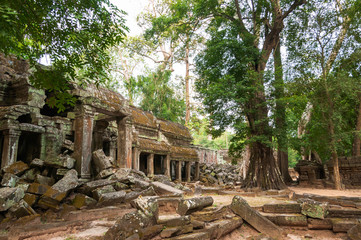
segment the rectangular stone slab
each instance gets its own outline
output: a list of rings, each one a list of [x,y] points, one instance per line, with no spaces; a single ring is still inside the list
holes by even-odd
[[[265,204],[263,207],[263,212],[268,213],[301,213],[301,208],[300,204],[296,203],[279,203],[277,204]]]
[[[277,226],[265,217],[263,216],[257,211],[251,208],[248,204],[246,200],[239,196],[234,196],[234,197],[231,204],[231,208],[234,213],[238,215],[246,221],[259,232],[266,234],[275,238],[277,238],[282,239],[282,229]]]
[[[328,229],[328,230],[332,229],[332,223],[331,219],[326,218],[324,219],[319,219],[309,218],[307,219],[308,223],[308,228],[310,229],[314,229],[319,230]]]
[[[270,220],[277,225],[282,226],[298,226],[302,227],[303,226],[307,226],[307,218],[305,215],[299,214],[291,214],[293,213],[285,214],[266,213],[262,213],[263,216]]]

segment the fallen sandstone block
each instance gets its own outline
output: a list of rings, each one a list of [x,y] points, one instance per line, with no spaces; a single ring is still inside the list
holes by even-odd
[[[3,171],[6,173],[10,173],[19,176],[27,170],[29,169],[29,166],[25,163],[21,161],[18,161],[4,168]]]
[[[6,187],[4,188],[0,188],[0,212],[2,211],[6,211],[17,203],[23,198],[25,194],[22,188],[12,188]]]
[[[235,217],[231,219],[224,219],[218,220],[214,222],[208,223],[205,229],[203,230],[209,233],[210,239],[219,239],[224,236],[230,233],[241,226],[243,222],[242,218],[238,217]]]
[[[307,226],[307,217],[305,216],[306,215],[289,213],[285,214],[265,213],[263,213],[261,214],[274,223],[279,226],[295,226],[302,227]]]
[[[112,167],[111,161],[112,163],[112,157],[110,157],[106,156],[103,150],[104,149],[98,149],[92,153],[92,158],[95,166],[96,172],[100,173],[102,171]]]
[[[198,211],[213,204],[213,198],[209,196],[205,197],[199,197],[188,199],[181,200],[178,206],[178,211],[177,209],[178,214],[183,215],[188,215],[192,213],[193,212]]]
[[[15,187],[17,182],[18,182],[20,178],[14,174],[10,173],[5,173],[2,178],[1,185],[1,186],[6,187]]]
[[[227,206],[223,206],[218,208],[210,207],[205,208],[201,211],[198,211],[191,214],[191,218],[193,220],[191,221],[196,220],[204,222],[210,222],[221,219],[226,215],[229,213],[229,209]]]
[[[309,218],[307,219],[308,223],[308,227],[309,229],[322,230],[331,230],[332,228],[332,223],[331,219],[327,218],[323,219],[319,219]]]
[[[347,235],[350,240],[357,240],[361,239],[361,225],[360,223],[354,226],[349,230],[348,229]]]
[[[268,213],[301,213],[301,207],[299,203],[280,203],[276,204],[264,204],[263,207],[263,212]]]
[[[125,196],[126,196],[126,192],[124,191],[117,191],[115,192],[104,193],[102,194],[101,195],[98,201],[98,205],[104,206],[107,205],[113,205],[118,204],[124,202]]]
[[[96,200],[84,194],[76,194],[72,202],[75,207],[79,209],[90,206],[95,206],[97,202]]]
[[[50,190],[50,186],[37,183],[33,183],[28,187],[27,192],[30,193],[39,195],[43,195],[49,188]]]
[[[324,219],[328,214],[328,210],[329,206],[328,203],[322,202],[318,202],[311,199],[299,199],[298,202],[301,203],[301,213],[307,216],[314,218]]]
[[[184,192],[184,191],[178,189],[163,183],[159,182],[153,182],[152,181],[151,186],[153,186],[157,194],[163,196],[161,195],[179,196],[183,196]]]
[[[251,208],[248,204],[246,200],[239,196],[234,196],[233,201],[232,199],[231,207],[232,211],[246,221],[259,232],[263,233],[276,238],[282,239],[282,229],[277,226],[269,220],[263,216],[257,211]]]

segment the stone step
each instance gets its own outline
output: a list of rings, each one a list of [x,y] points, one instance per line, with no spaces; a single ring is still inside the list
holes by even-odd
[[[354,226],[360,223],[361,222],[357,219],[349,218],[350,219],[340,218],[331,218],[333,229],[332,227],[333,232],[337,233],[340,232],[346,232],[352,228]]]
[[[308,223],[307,222],[307,218],[305,215],[299,214],[290,213],[286,214],[276,213],[266,213],[262,212],[261,214],[268,219],[274,223],[279,226],[289,226],[306,227]]]
[[[334,208],[330,207],[328,211],[329,212],[328,217],[333,218],[361,218],[361,209],[351,208]]]

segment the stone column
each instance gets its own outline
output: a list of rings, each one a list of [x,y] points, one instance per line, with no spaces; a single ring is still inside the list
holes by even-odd
[[[176,161],[176,180],[180,182],[182,181],[182,173],[181,175],[182,165],[181,167],[182,163],[181,165],[182,162],[180,161]]]
[[[118,148],[117,155],[117,166],[121,168],[131,168],[132,166],[132,134],[131,127],[130,125],[126,123],[127,119],[127,117],[122,117],[124,118],[117,119],[118,133],[117,150]]]
[[[76,168],[81,178],[86,179],[91,178],[91,169],[92,147],[92,142],[94,119],[94,113],[91,107],[85,105],[80,108],[81,109],[77,112],[74,124],[75,131],[74,146],[74,157],[76,161]]]
[[[164,174],[169,177],[170,177],[170,154],[167,154],[165,158],[164,167]]]
[[[132,155],[133,159],[133,163],[132,168],[136,170],[139,170],[139,162],[140,152],[138,148],[133,148],[133,152]]]
[[[199,162],[195,162],[195,173],[194,180],[197,181],[199,180],[200,170],[200,166]]]
[[[187,161],[185,166],[186,170],[186,181],[189,182],[191,181],[191,162]]]
[[[154,154],[149,154],[147,157],[147,175],[149,176],[153,176],[154,174]]]
[[[21,132],[22,131],[11,129],[3,131],[4,137],[3,148],[2,157],[1,168],[3,168],[10,165],[15,162],[16,162],[17,158],[18,147],[19,139]]]

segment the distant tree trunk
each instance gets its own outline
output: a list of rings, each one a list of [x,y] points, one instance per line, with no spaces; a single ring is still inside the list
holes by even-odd
[[[274,92],[276,102],[275,111],[276,119],[275,117],[276,134],[278,147],[277,152],[277,156],[279,168],[285,183],[289,183],[293,181],[289,174],[288,167],[288,144],[287,133],[286,114],[286,110],[285,105],[282,98],[284,98],[284,89],[283,72],[281,55],[280,46],[279,42],[274,50],[274,69],[275,73],[274,86]]]
[[[355,156],[360,156],[361,140],[360,132],[361,130],[361,93],[359,93],[358,96],[359,101],[360,101],[358,110],[358,114],[357,119],[355,131],[353,144],[353,148],[352,155]]]
[[[187,40],[185,58],[186,71],[185,76],[185,93],[186,111],[185,124],[188,125],[190,118],[190,89],[189,82],[190,78],[189,59],[189,40],[187,36]]]

